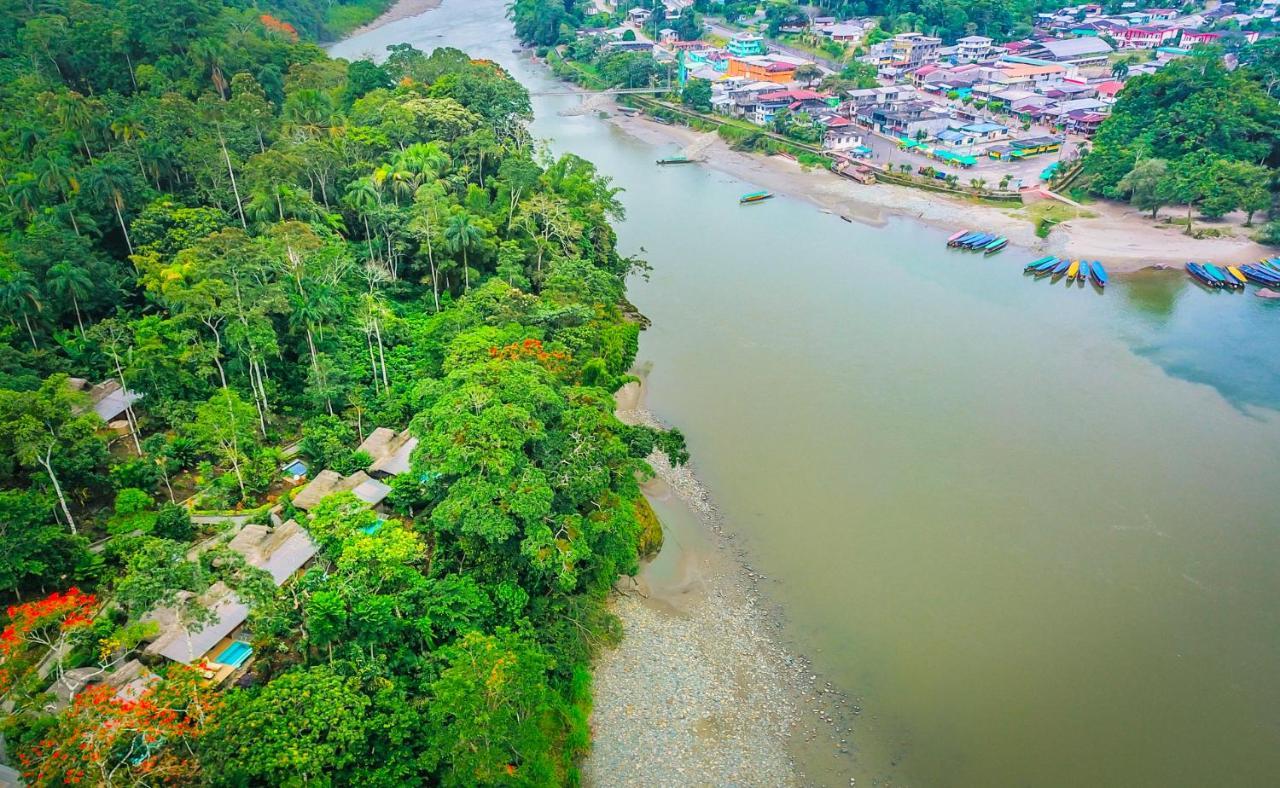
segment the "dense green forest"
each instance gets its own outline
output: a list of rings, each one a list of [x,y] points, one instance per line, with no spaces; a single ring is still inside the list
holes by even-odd
[[[322,34],[331,4],[298,0],[263,9],[236,0],[5,2],[0,31],[0,298],[6,318],[0,323],[0,592],[10,601],[0,642],[0,688],[14,705],[2,731],[29,784],[574,784],[576,762],[589,746],[590,654],[620,634],[602,603],[609,587],[661,538],[637,484],[655,447],[683,462],[680,433],[625,426],[614,417],[611,392],[627,378],[640,331],[625,302],[624,279],[642,263],[618,254],[610,221],[623,215],[615,189],[582,158],[543,154],[528,136],[529,94],[498,66],[446,48],[429,55],[398,45],[382,65],[332,60],[303,37]],[[99,683],[53,714],[50,682],[73,668],[101,677],[133,657],[155,630],[142,617],[157,606],[171,607],[189,633],[211,617],[195,598],[221,583],[247,602],[255,659],[234,688],[215,688],[181,664],[146,659],[160,679],[128,701]],[[374,427],[407,428],[419,439],[409,471],[394,477],[384,513],[374,513],[349,492],[332,495],[307,515],[295,509],[281,469],[291,442],[311,468],[353,473],[371,461],[355,449]],[[194,514],[241,513],[262,524],[272,504],[306,525],[320,551],[302,574],[280,588],[225,544],[231,525]],[[116,382],[140,397],[109,430],[68,378]]]
[[[1279,50],[1271,38],[1242,50],[1239,69],[1227,70],[1219,50],[1199,47],[1194,56],[1178,60],[1149,75],[1137,75],[1128,81],[1110,117],[1100,127],[1085,163],[1086,183],[1092,190],[1107,197],[1130,200],[1136,207],[1156,213],[1164,206],[1177,205],[1185,207],[1189,232],[1194,210],[1211,219],[1239,210],[1246,212],[1249,224],[1258,212],[1272,212],[1280,164],[1280,102],[1274,97]],[[1272,223],[1262,230],[1262,241],[1280,245],[1280,223]]]

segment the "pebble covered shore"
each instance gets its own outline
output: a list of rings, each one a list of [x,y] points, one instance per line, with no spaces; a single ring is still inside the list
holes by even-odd
[[[673,468],[663,454],[648,458],[658,477],[697,514],[710,533],[714,549],[699,557],[697,586],[674,602],[649,598],[644,579],[623,578],[612,607],[624,624],[625,638],[618,648],[601,654],[595,669],[595,703],[592,716],[593,750],[582,766],[585,784],[595,786],[675,786],[704,785],[773,786],[811,784],[793,759],[793,744],[832,736],[834,697],[825,697],[804,659],[789,652],[776,636],[778,625],[761,600],[757,584],[763,577],[742,562],[707,492],[689,467]],[[650,412],[637,408],[618,411],[623,422],[661,426]],[[832,729],[818,732],[815,723]],[[824,708],[813,708],[821,697]]]

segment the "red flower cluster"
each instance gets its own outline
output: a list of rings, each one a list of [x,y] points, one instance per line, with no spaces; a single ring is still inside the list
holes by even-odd
[[[0,633],[0,657],[8,658],[25,642],[32,633],[48,630],[55,626],[64,633],[91,624],[92,612],[97,603],[96,596],[82,592],[74,586],[64,592],[56,592],[43,599],[10,607],[6,610],[11,623]]]
[[[556,373],[562,371],[570,358],[569,354],[562,351],[545,351],[542,341],[530,338],[518,343],[513,343],[503,347],[490,347],[489,351],[491,358],[499,358],[507,360],[522,360],[533,361]]]
[[[198,775],[199,765],[192,755],[193,744],[218,708],[218,702],[209,695],[195,671],[171,665],[169,678],[148,689],[134,701],[118,698],[114,687],[96,683],[82,690],[43,740],[17,754],[26,782],[42,786],[56,782],[71,784],[100,782],[95,777],[109,771],[120,775],[121,784],[158,783],[188,783]]]
[[[267,30],[281,34],[293,41],[297,41],[299,37],[295,28],[290,24],[276,18],[269,14],[261,14],[260,21]]]

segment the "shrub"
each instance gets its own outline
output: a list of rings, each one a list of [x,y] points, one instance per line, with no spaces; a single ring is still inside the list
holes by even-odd
[[[156,536],[181,542],[189,541],[194,535],[194,529],[189,512],[185,507],[175,504],[164,504],[156,514],[153,528],[153,532]]]

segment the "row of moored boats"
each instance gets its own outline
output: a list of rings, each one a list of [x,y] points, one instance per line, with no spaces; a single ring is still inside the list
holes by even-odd
[[[1091,282],[1100,288],[1105,288],[1109,280],[1105,268],[1100,261],[1074,260],[1049,256],[1045,256],[1032,261],[1025,266],[1024,271],[1033,274],[1037,277],[1050,276],[1056,278],[1064,276],[1071,281],[1078,281],[1082,283]]]
[[[964,249],[983,252],[988,255],[994,254],[1004,249],[1008,242],[1008,238],[996,234],[979,231],[960,231],[949,237],[947,241],[948,247]]]
[[[1257,263],[1237,266],[1220,266],[1209,263],[1199,263],[1191,262],[1186,264],[1187,272],[1196,280],[1209,288],[1243,289],[1248,282],[1264,287],[1280,289],[1280,257],[1261,260]]]

